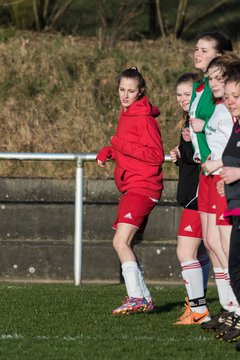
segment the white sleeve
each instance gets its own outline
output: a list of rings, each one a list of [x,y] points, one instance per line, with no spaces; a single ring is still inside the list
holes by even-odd
[[[218,124],[219,131],[223,134],[226,139],[227,143],[231,135],[233,126],[233,121],[231,116],[230,115],[227,119],[221,120]]]

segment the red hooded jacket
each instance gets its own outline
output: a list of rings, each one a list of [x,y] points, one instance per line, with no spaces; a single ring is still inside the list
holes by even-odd
[[[115,181],[119,191],[123,193],[127,191],[132,191],[152,198],[159,199],[163,188],[162,167],[164,160],[164,154],[161,137],[160,127],[155,117],[159,116],[160,112],[156,107],[151,105],[146,96],[141,99],[136,101],[125,111],[122,109],[119,119],[117,129],[115,134],[111,139],[112,146],[104,147],[98,154],[97,158],[103,162],[108,158],[115,160],[116,165],[114,173]]]

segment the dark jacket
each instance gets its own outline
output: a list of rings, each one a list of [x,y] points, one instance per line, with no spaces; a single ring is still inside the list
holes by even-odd
[[[233,167],[240,167],[240,125],[238,120],[234,125],[231,136],[222,156],[222,159],[224,166]],[[240,208],[240,179],[230,184],[224,184],[225,192],[229,210],[232,209]]]
[[[192,143],[191,141],[187,142],[181,137],[180,141],[179,150],[182,157],[178,159],[177,164],[179,167],[179,179],[177,191],[177,199],[178,203],[182,206],[193,210],[197,210],[197,191],[199,180],[200,168],[198,164],[193,161],[193,155],[194,153]]]

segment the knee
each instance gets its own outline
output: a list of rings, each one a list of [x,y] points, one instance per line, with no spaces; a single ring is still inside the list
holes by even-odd
[[[181,247],[177,247],[176,251],[177,257],[180,263],[181,263],[192,260],[195,258],[197,257],[193,255],[195,254],[189,253],[189,251],[187,251]]]
[[[124,242],[115,237],[113,240],[113,244],[112,242],[114,250],[118,253],[125,249],[128,245],[127,246],[126,242]]]
[[[114,238],[112,244],[114,249],[118,254],[119,246],[119,241],[116,241],[118,240]]]
[[[184,255],[182,249],[182,247],[181,249],[178,245],[176,249],[176,254],[178,259],[180,263],[183,262],[184,262]]]
[[[214,251],[216,247],[215,239],[211,236],[207,235],[206,237],[206,241],[205,245],[209,252],[210,251],[211,251],[215,253],[215,251]]]

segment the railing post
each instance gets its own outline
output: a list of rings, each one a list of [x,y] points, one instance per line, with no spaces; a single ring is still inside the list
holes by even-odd
[[[0,152],[0,160],[37,160],[54,161],[52,160],[71,161],[76,160],[76,167],[75,190],[75,222],[74,245],[74,279],[75,285],[80,285],[82,280],[82,249],[83,227],[83,171],[84,161],[95,161],[97,154],[91,153],[92,154],[81,153],[77,154],[67,153],[69,154],[61,153],[4,153]],[[165,161],[171,162],[171,158],[170,155],[165,155]]]
[[[80,156],[77,156],[76,167],[75,190],[75,223],[74,246],[74,279],[75,285],[81,285],[82,262],[82,239],[83,225],[82,227],[83,221],[83,161]]]

